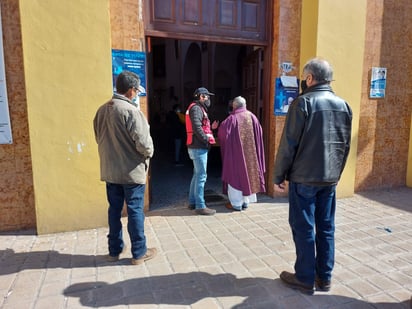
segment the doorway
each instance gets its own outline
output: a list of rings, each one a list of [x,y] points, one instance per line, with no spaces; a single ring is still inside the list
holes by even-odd
[[[188,192],[193,170],[192,162],[188,156],[184,137],[180,150],[179,162],[176,164],[174,138],[170,121],[173,107],[178,104],[183,115],[191,102],[195,89],[202,86],[215,94],[212,98],[212,105],[208,112],[211,123],[215,120],[222,121],[227,117],[229,100],[241,94],[248,100],[248,105],[258,117],[262,115],[261,90],[259,77],[263,75],[258,61],[249,61],[259,51],[263,54],[263,49],[248,45],[186,40],[155,37],[150,37],[150,52],[148,56],[148,116],[155,147],[155,151],[150,168],[150,209],[187,205]],[[212,147],[209,153],[208,166],[208,176],[205,188],[205,199],[208,204],[223,202],[225,198],[222,194],[220,147]]]

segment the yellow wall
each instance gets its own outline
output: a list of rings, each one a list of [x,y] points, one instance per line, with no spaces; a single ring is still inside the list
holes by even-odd
[[[353,111],[352,138],[351,150],[346,167],[338,187],[337,193],[339,197],[352,196],[354,192],[356,161],[359,125],[359,116],[361,97],[361,87],[362,83],[365,30],[366,20],[366,0],[349,0],[345,1],[323,0],[303,0],[302,17],[302,26],[301,65],[303,66],[309,58],[316,56],[323,57],[331,63],[334,69],[334,81],[332,85],[335,92],[349,103]]]
[[[319,25],[318,24],[318,6],[319,8],[318,0],[303,0],[302,3],[301,30],[301,39],[300,58],[300,62],[301,68],[298,74],[301,74],[304,65],[308,59],[312,58],[316,55],[317,47],[317,39]]]
[[[41,0],[43,1],[20,1],[24,70],[26,85],[30,141],[32,157],[37,226],[38,234],[89,228],[106,225],[107,220],[107,205],[105,197],[104,183],[100,182],[98,153],[93,134],[92,121],[97,108],[111,96],[111,56],[109,0],[74,1]]]

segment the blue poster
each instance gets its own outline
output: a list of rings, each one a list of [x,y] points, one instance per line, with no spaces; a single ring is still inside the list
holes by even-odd
[[[288,111],[289,106],[298,95],[299,93],[298,81],[296,77],[292,76],[283,76],[280,78],[276,78],[275,90],[274,111],[276,116],[286,115]]]
[[[373,67],[371,73],[370,93],[369,97],[372,98],[384,98],[385,96],[386,84],[386,78],[387,70],[386,68],[378,67]]]
[[[12,144],[13,140],[12,139],[11,125],[10,120],[9,109],[9,105],[7,95],[7,90],[5,68],[4,60],[3,43],[2,28],[1,9],[0,11],[0,144]]]
[[[112,49],[112,72],[113,90],[116,91],[115,84],[118,75],[124,70],[130,71],[136,73],[140,78],[139,96],[146,96],[146,80],[145,76],[146,60],[146,54],[143,52],[123,50],[118,50]]]

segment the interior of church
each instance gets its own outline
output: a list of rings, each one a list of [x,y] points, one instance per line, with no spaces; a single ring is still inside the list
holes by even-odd
[[[211,97],[212,104],[208,114],[211,122],[224,120],[228,114],[228,105],[230,100],[239,95],[244,95],[245,81],[245,65],[248,55],[254,52],[254,46],[182,40],[163,38],[150,38],[150,47],[152,51],[148,60],[148,84],[150,88],[148,92],[148,114],[151,131],[155,146],[155,153],[151,163],[150,184],[150,208],[168,207],[187,203],[187,197],[193,166],[187,154],[187,151],[184,140],[181,149],[181,165],[174,164],[174,140],[171,134],[167,119],[167,115],[175,104],[179,105],[183,115],[191,102],[195,89],[203,86],[216,95]],[[220,174],[221,168],[220,149],[217,145],[210,150],[208,164],[208,176],[205,189],[205,199],[211,201],[221,199],[221,185]]]

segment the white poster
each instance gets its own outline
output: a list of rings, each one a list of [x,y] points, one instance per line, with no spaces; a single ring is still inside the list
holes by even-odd
[[[0,144],[12,144],[12,140],[11,127],[9,113],[7,94],[6,80],[5,71],[4,58],[3,41],[2,28],[1,11],[0,7]]]

